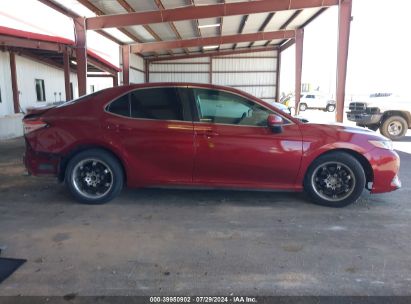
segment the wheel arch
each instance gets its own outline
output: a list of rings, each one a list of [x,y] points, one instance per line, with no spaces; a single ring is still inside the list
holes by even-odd
[[[126,184],[127,180],[127,174],[126,167],[124,163],[117,153],[113,151],[114,150],[101,145],[95,144],[86,144],[82,145],[79,145],[72,149],[62,157],[60,162],[58,174],[58,178],[59,182],[63,182],[65,178],[65,173],[67,166],[67,165],[72,158],[79,153],[87,150],[96,149],[102,150],[108,153],[114,157],[119,163],[121,165],[124,177],[124,181]]]
[[[303,181],[304,182],[307,173],[313,164],[313,162],[322,156],[334,153],[342,152],[350,155],[356,159],[361,165],[364,171],[366,178],[366,188],[368,184],[368,183],[374,181],[374,175],[372,167],[370,163],[366,157],[360,153],[354,150],[345,148],[338,148],[326,151],[325,151],[314,158],[306,169],[303,176],[304,176]]]

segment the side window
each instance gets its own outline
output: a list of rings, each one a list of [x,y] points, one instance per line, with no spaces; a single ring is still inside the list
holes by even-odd
[[[123,96],[114,101],[108,106],[107,111],[111,112],[111,113],[123,116],[130,117],[130,111],[129,94],[127,94]]]
[[[183,120],[183,108],[176,88],[151,88],[149,89],[141,89],[130,93],[131,113],[131,117],[136,118],[140,118],[160,120]]]
[[[45,95],[45,87],[44,80],[42,79],[35,79],[35,87],[36,91],[37,101],[44,101],[46,100]]]
[[[267,122],[267,118],[269,114],[274,113],[269,110],[259,105],[240,96],[233,94],[216,90],[200,89],[195,89],[195,95],[199,116],[200,122],[207,122],[238,125],[261,126],[266,126]]]

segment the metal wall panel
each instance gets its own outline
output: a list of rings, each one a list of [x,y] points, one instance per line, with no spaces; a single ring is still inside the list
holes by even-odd
[[[222,56],[223,57],[277,57],[277,51],[275,50],[271,50],[273,51],[268,51],[249,53],[245,53],[232,55]]]
[[[204,83],[208,83],[209,79],[208,78],[208,74],[189,74],[183,73],[185,74],[179,73],[180,74],[172,73],[156,73],[154,74],[150,74],[150,82],[187,82]]]
[[[144,72],[145,68],[144,63],[144,59],[139,56],[134,54],[130,54],[130,83],[144,83],[145,81],[145,77]],[[122,74],[121,76],[121,82],[122,80]]]
[[[235,85],[235,88],[241,90],[259,98],[266,100],[270,99],[271,100],[275,100],[275,86],[265,87],[254,86],[252,87],[236,87]]]
[[[277,58],[246,58],[240,59],[240,57],[231,58],[229,57],[219,57],[217,58],[213,58],[213,72],[218,71],[271,71],[275,70],[276,66]]]
[[[277,51],[272,51],[249,53],[234,55],[230,55],[213,58],[212,62],[213,64],[212,69],[213,73],[212,78],[214,84],[224,85],[233,87],[251,94],[259,98],[264,98],[268,101],[272,101],[275,100],[276,90],[276,83]]]
[[[277,50],[260,52],[212,57],[210,66],[210,57],[203,57],[188,59],[170,60],[151,63],[149,68],[150,74],[150,82],[160,82],[164,81],[177,82],[192,82],[209,83],[210,79],[210,70],[212,71],[211,76],[213,84],[231,86],[249,93],[260,98],[264,98],[268,101],[274,101],[276,92],[276,82]]]
[[[149,67],[150,75],[150,82],[188,82],[209,83],[209,57],[199,58],[183,59],[179,60],[169,61],[163,61],[156,63],[151,63]]]
[[[151,64],[150,65],[150,73],[163,72],[171,73],[176,72],[208,72],[209,70],[209,65],[207,64],[157,64],[153,63]]]
[[[235,73],[213,73],[213,83],[216,84],[227,85],[231,86],[242,85],[255,85],[262,86],[266,85],[275,86],[276,78],[276,73],[271,71],[266,73],[258,72],[251,72],[243,73],[245,72]]]

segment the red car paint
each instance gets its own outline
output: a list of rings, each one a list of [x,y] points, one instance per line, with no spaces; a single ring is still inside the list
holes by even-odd
[[[368,182],[372,182],[371,192],[376,193],[392,191],[399,187],[394,181],[399,169],[399,158],[396,152],[374,147],[368,140],[381,140],[382,137],[373,132],[362,129],[340,125],[328,125],[303,123],[263,101],[245,93],[231,88],[204,84],[176,83],[151,83],[111,88],[83,98],[83,100],[60,107],[40,109],[28,113],[24,120],[27,122],[33,119],[44,121],[49,126],[26,134],[26,145],[25,164],[29,172],[34,175],[51,175],[60,176],[68,159],[78,151],[86,148],[99,147],[109,150],[119,159],[125,171],[127,186],[132,187],[167,186],[193,186],[198,187],[256,189],[302,191],[305,174],[311,163],[322,154],[339,149],[354,154],[362,160],[363,165],[370,168]],[[274,133],[267,127],[246,126],[217,124],[193,121],[167,121],[121,117],[105,111],[105,106],[111,101],[127,92],[146,87],[192,87],[222,90],[240,95],[273,111],[292,123],[283,126],[282,133]]]

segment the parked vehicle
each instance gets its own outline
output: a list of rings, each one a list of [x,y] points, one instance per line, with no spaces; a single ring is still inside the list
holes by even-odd
[[[349,112],[347,112],[347,116],[348,120],[356,122],[357,126],[367,127],[368,128],[375,131],[379,129],[382,134],[390,139],[395,140],[402,138],[411,127],[411,101],[410,99],[398,96],[388,93],[377,93],[375,94],[371,94],[367,100],[360,102],[351,102],[349,105]]]
[[[330,112],[336,111],[335,110],[336,106],[335,101],[327,98],[323,95],[320,94],[316,92],[308,92],[310,93],[305,93],[301,94],[299,107],[300,111],[304,111],[308,109],[317,109],[324,110]]]
[[[328,206],[341,207],[356,201],[365,187],[374,193],[393,191],[401,186],[397,173],[399,169],[399,156],[393,151],[391,141],[373,132],[360,128],[337,125],[303,123],[273,106],[248,94],[232,88],[203,84],[153,83],[110,88],[54,108],[33,110],[24,117],[26,149],[24,161],[29,173],[36,175],[53,175],[65,183],[75,198],[84,203],[97,204],[110,201],[119,194],[124,185],[131,187],[163,187],[182,186],[187,187],[300,191],[305,190],[315,203]]]

